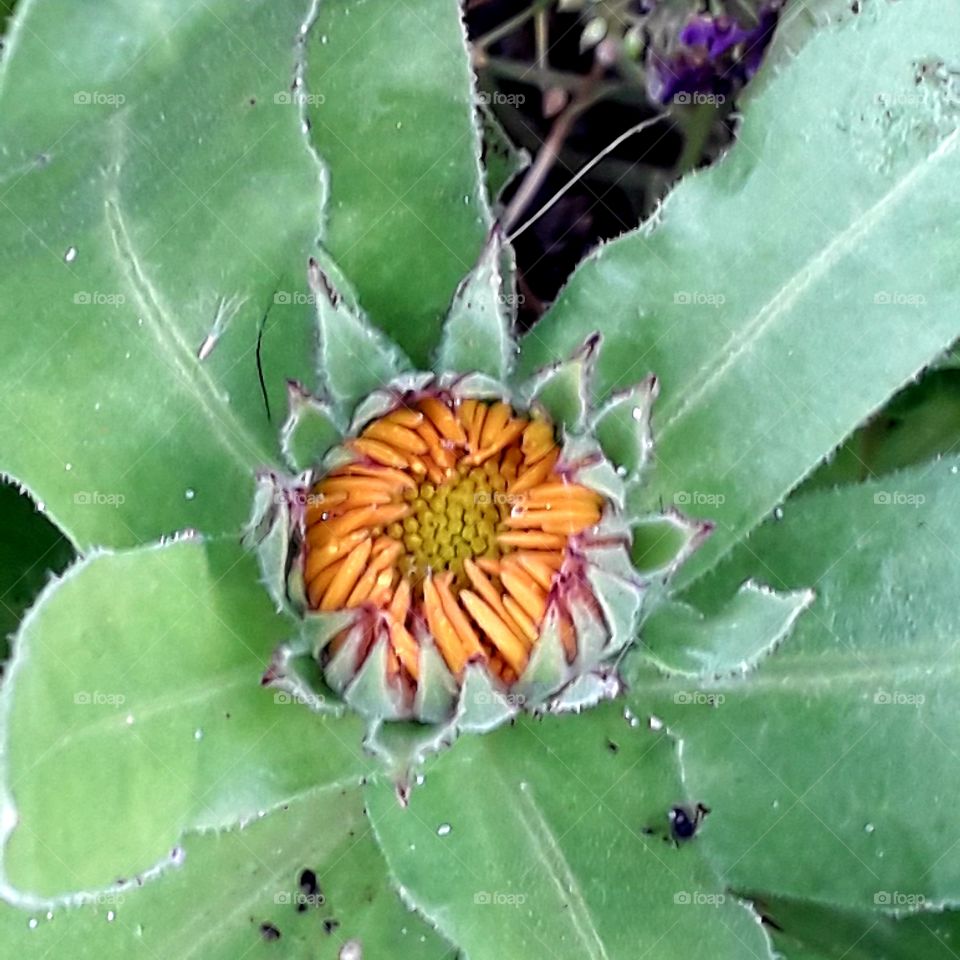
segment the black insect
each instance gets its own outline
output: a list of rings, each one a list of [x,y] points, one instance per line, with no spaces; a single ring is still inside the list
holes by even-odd
[[[679,805],[672,807],[668,814],[671,836],[678,843],[693,838],[704,817],[710,812],[709,808],[698,802],[693,809]]]
[[[275,941],[281,939],[281,933],[279,929],[271,923],[267,922],[260,923],[260,933],[262,938],[267,941]]]

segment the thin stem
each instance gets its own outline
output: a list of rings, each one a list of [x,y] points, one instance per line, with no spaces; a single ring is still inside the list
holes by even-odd
[[[593,90],[602,68],[596,64],[591,73],[584,78],[580,91],[576,97],[556,118],[534,161],[513,197],[501,221],[504,231],[508,231],[511,226],[522,213],[541,187],[550,169],[553,165],[576,119],[594,102]]]
[[[602,160],[606,156],[630,137],[668,118],[668,114],[662,113],[636,124],[613,140],[584,166],[532,216],[508,236],[508,242],[512,242],[544,214],[577,182]]]
[[[549,5],[550,0],[536,0],[531,6],[505,21],[492,30],[475,40],[473,45],[480,50],[485,50],[490,46],[511,33],[518,27],[522,25],[533,16]]]

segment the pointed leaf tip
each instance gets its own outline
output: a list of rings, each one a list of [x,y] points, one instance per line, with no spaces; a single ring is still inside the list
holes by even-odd
[[[326,452],[340,440],[341,432],[330,404],[314,396],[297,381],[287,380],[288,413],[280,432],[281,451],[287,464],[292,470],[300,472],[318,463]]]
[[[567,360],[563,360],[543,369],[533,377],[526,391],[530,404],[542,407],[555,423],[562,424],[569,432],[578,433],[586,428],[592,397],[595,368],[603,335],[594,331]]]
[[[625,390],[613,394],[597,414],[594,420],[594,431],[605,453],[616,467],[625,471],[627,479],[636,480],[646,464],[653,446],[651,426],[651,411],[659,392],[659,380],[652,374],[639,383]]]
[[[409,363],[396,346],[369,322],[353,298],[346,297],[342,280],[332,277],[336,270],[333,264],[322,265],[311,256],[308,267],[308,280],[315,302],[319,340],[318,371],[320,382],[343,411],[348,412],[359,400],[409,368]]]
[[[502,263],[504,252],[503,234],[498,224],[491,229],[476,266],[464,279],[457,290],[445,321],[436,365],[438,372],[480,372],[503,382],[509,375],[516,350],[516,344],[513,337],[515,299],[505,290]]]

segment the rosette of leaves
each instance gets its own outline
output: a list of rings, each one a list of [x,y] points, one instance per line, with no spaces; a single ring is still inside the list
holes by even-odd
[[[2,299],[0,469],[26,488],[81,556],[39,594],[17,630],[1,694],[0,937],[14,955],[92,956],[591,957],[937,957],[956,935],[955,794],[960,772],[948,734],[957,705],[955,551],[960,490],[955,459],[923,460],[902,473],[788,496],[833,450],[957,340],[955,242],[960,13],[941,0],[866,4],[795,31],[786,10],[767,65],[751,83],[737,142],[718,164],[679,184],[653,222],[601,248],[580,267],[542,321],[520,340],[512,371],[495,275],[506,272],[491,238],[499,198],[485,195],[467,49],[457,4],[368,2],[118,5],[93,9],[37,0],[16,12],[0,63]],[[348,463],[317,452],[344,439],[350,452],[378,420],[437,399],[454,411],[473,398],[511,420],[550,420],[563,457],[578,438],[608,448],[616,469],[570,481],[597,492],[603,523],[630,524],[634,609],[605,611],[593,654],[576,653],[535,697],[543,709],[456,740],[419,763],[405,735],[455,730],[466,684],[451,692],[434,725],[414,706],[364,747],[368,718],[335,706],[331,666],[315,636],[283,662],[273,659],[307,623],[319,629],[294,511]],[[613,443],[644,436],[643,420],[594,418],[653,370],[660,384],[642,483]],[[575,684],[603,686],[614,664],[623,685],[616,698],[577,712],[552,713]],[[715,529],[665,581],[687,537],[672,510]],[[415,758],[402,796],[383,756]],[[260,557],[240,542],[255,499]],[[364,363],[333,362],[350,336]],[[261,684],[279,675],[296,660],[298,684]],[[461,394],[472,370],[484,374],[482,394]],[[623,647],[607,631],[636,617]],[[454,437],[451,456],[476,456]]]

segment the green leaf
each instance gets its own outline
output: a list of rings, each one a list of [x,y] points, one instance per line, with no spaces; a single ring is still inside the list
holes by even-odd
[[[140,886],[129,882],[99,896],[90,904],[29,909],[0,903],[0,936],[8,955],[97,960],[104,957],[236,960],[240,957],[270,956],[279,960],[313,960],[317,957],[337,957],[346,943],[361,943],[364,957],[396,957],[400,960],[450,960],[454,954],[422,921],[410,914],[390,888],[384,864],[365,819],[358,790],[316,789],[244,827],[218,833],[188,834],[177,852],[176,863]],[[300,884],[304,869],[314,872],[319,890]]]
[[[530,154],[524,149],[515,145],[503,127],[490,105],[491,93],[481,92],[477,94],[483,145],[483,169],[487,191],[488,202],[492,206],[498,203],[504,189],[520,171],[530,165]]]
[[[503,244],[501,232],[495,228],[491,233],[477,264],[458,289],[444,326],[435,369],[445,372],[482,373],[502,382],[508,378],[513,363],[516,347],[513,337],[513,317],[507,299],[502,272]]]
[[[476,261],[491,223],[478,161],[480,144],[473,103],[473,85],[459,5],[455,0],[370,0],[364,3],[338,1],[320,4],[308,41],[307,98],[312,140],[328,169],[331,198],[326,220],[325,245],[357,288],[360,300],[371,319],[402,346],[418,368],[427,368],[454,290]]]
[[[579,434],[585,429],[589,412],[600,340],[599,335],[593,334],[585,339],[568,359],[561,360],[538,371],[522,389],[525,401],[529,404],[542,407],[554,422],[562,425],[568,433]]]
[[[710,833],[702,838],[727,885],[759,894],[811,899],[857,908],[873,906],[876,895],[887,890],[921,896],[931,903],[960,901],[960,862],[944,853],[944,838],[957,835],[960,764],[952,735],[960,686],[955,650],[960,634],[955,547],[960,537],[960,460],[910,470],[873,483],[807,495],[789,503],[780,521],[766,524],[690,597],[710,615],[746,577],[762,577],[780,591],[815,585],[816,601],[797,622],[791,640],[749,676],[720,680],[709,685],[716,710],[677,695],[676,684],[639,669],[631,684],[633,709],[657,712],[684,741],[684,778],[692,796],[711,806]]]
[[[71,546],[42,513],[38,512],[31,499],[9,484],[0,483],[0,676],[7,656],[7,638],[16,629],[25,612],[42,588],[48,576],[63,570],[74,556]]]
[[[917,909],[917,900],[909,894],[896,891],[884,891],[878,894],[878,903],[884,905],[870,910],[840,910],[822,903],[765,897],[756,906],[781,928],[771,928],[773,939],[787,960],[939,960],[956,960],[955,946],[960,935],[960,914],[954,911],[942,912],[937,908],[896,916],[890,912],[897,900],[901,912]]]
[[[301,130],[300,112],[288,92],[296,70],[295,38],[309,4],[258,0],[239,9],[225,0],[201,4],[174,0],[162,9],[114,1],[83,8],[62,0],[21,3],[0,66],[0,175],[5,199],[0,207],[0,299],[6,312],[0,335],[0,380],[4,385],[0,421],[0,467],[28,485],[61,527],[83,548],[93,544],[132,545],[190,525],[213,534],[237,530],[248,510],[254,468],[276,458],[275,426],[267,420],[257,372],[257,336],[268,312],[259,357],[272,406],[282,411],[287,377],[311,383],[312,312],[305,287],[305,266],[319,228],[322,172]]]
[[[358,402],[396,378],[409,364],[388,338],[368,320],[352,298],[347,300],[339,283],[330,277],[314,258],[309,263],[309,281],[316,304],[319,346],[318,377],[323,387],[339,407],[341,419],[347,420]]]
[[[607,457],[630,477],[636,479],[647,463],[653,442],[650,427],[652,407],[659,391],[659,383],[652,375],[629,389],[615,393],[594,418],[594,431]]]
[[[935,0],[896,5],[883,0],[841,26],[826,28],[809,38],[793,62],[768,80],[746,110],[738,142],[719,164],[680,183],[652,223],[600,249],[579,269],[549,314],[524,342],[520,368],[528,371],[564,354],[595,328],[605,336],[597,374],[600,393],[628,385],[651,369],[664,387],[654,415],[656,469],[647,488],[648,505],[692,496],[697,514],[717,521],[718,530],[680,574],[686,583],[710,567],[883,401],[958,337],[960,326],[954,306],[960,293],[959,274],[944,268],[954,254],[960,197],[954,188],[960,169],[956,68],[960,61],[960,8]]]
[[[660,669],[670,673],[706,679],[743,672],[753,668],[789,635],[796,620],[814,599],[812,591],[797,591],[779,594],[748,580],[728,604],[716,615],[708,617],[689,605],[676,601],[661,604],[644,623],[642,633],[644,651]]]
[[[292,623],[274,613],[266,592],[257,583],[255,561],[234,544],[187,541],[118,554],[100,554],[72,568],[62,582],[47,590],[21,626],[3,699],[3,777],[5,800],[3,867],[7,883],[41,897],[98,888],[147,868],[160,859],[187,828],[227,826],[315,785],[355,784],[371,765],[360,750],[361,729],[358,720],[317,716],[285,693],[260,687],[275,645],[293,632]]]
[[[288,410],[287,417],[281,429],[281,448],[287,465],[296,472],[302,471],[318,464],[329,449],[341,439],[341,432],[328,403],[320,400],[307,391],[298,382],[292,381],[288,384]]]
[[[685,798],[677,776],[675,748],[669,737],[632,724],[617,705],[607,704],[579,717],[552,717],[540,723],[524,716],[515,726],[481,737],[463,738],[427,766],[423,782],[412,790],[407,808],[401,807],[390,783],[370,787],[368,812],[395,876],[424,915],[473,960],[520,956],[617,960],[647,955],[665,958],[770,958],[764,936],[748,910],[719,887],[694,844],[674,845],[667,836],[669,808]]]

